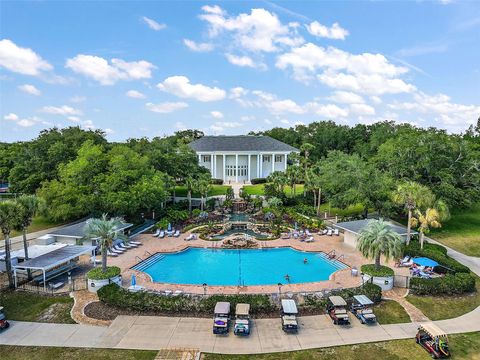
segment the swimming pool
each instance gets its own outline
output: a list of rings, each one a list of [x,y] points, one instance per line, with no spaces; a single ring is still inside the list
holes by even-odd
[[[341,262],[329,260],[324,253],[303,252],[288,248],[262,249],[210,249],[190,248],[181,252],[164,254],[158,253],[133,267],[134,270],[142,271],[151,276],[153,282],[200,285],[205,283],[209,285],[274,285],[278,284],[315,282],[328,280],[331,274],[338,270],[348,267]],[[288,273],[289,282],[285,277]]]

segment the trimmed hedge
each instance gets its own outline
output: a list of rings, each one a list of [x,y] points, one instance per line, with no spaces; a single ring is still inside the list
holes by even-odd
[[[255,179],[251,179],[251,183],[252,185],[259,184],[263,184],[267,182],[267,179],[265,178],[253,178]]]
[[[379,269],[378,270],[375,268],[375,264],[366,264],[361,266],[361,272],[368,275],[372,276],[381,277],[394,276],[394,270],[389,267],[381,265]]]
[[[460,263],[447,255],[447,249],[440,245],[434,244],[424,243],[424,250],[420,249],[420,245],[418,241],[411,241],[409,245],[405,249],[404,254],[414,257],[426,257],[431,259],[437,262],[441,265],[457,273],[470,273],[470,269],[466,266]]]
[[[424,279],[415,277],[410,280],[410,290],[417,295],[456,295],[475,291],[475,279],[472,275],[465,273],[459,273],[455,274],[446,274],[445,276],[431,279]]]
[[[97,280],[104,280],[112,278],[121,274],[121,270],[119,267],[115,266],[111,266],[107,267],[107,271],[105,272],[102,271],[102,267],[101,266],[88,271],[86,275],[88,279]]]
[[[223,185],[223,179],[212,178],[210,182],[212,183],[210,184],[217,185]]]
[[[230,302],[233,312],[238,303],[246,303],[250,304],[250,313],[253,314],[266,313],[270,313],[276,310],[276,306],[271,303],[269,297],[266,295],[260,295],[241,294],[237,295],[213,295],[207,298],[200,300],[199,305],[199,309],[203,312],[211,314],[214,310],[216,303],[222,301]]]

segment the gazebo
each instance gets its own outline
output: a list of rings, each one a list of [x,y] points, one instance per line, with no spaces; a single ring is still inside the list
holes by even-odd
[[[75,259],[82,255],[89,254],[89,253],[95,256],[94,252],[96,248],[95,246],[88,246],[68,245],[43,255],[25,261],[13,266],[15,281],[15,287],[17,287],[17,270],[24,270],[41,271],[43,276],[38,276],[39,282],[43,284],[45,291],[47,281],[72,270],[78,266]]]

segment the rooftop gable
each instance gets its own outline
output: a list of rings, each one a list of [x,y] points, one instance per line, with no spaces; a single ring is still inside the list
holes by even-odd
[[[194,151],[199,152],[231,151],[251,151],[294,152],[298,152],[299,150],[291,146],[268,136],[238,135],[240,136],[205,136],[190,143],[189,145]]]

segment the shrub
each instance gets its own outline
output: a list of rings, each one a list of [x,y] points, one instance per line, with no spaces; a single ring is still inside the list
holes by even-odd
[[[96,280],[100,280],[109,279],[114,277],[120,275],[121,271],[120,267],[114,266],[108,266],[106,272],[103,272],[101,267],[98,267],[93,269],[89,271],[86,275],[88,279]]]
[[[212,183],[210,184],[217,185],[223,185],[223,179],[212,178],[210,182]]]
[[[456,295],[475,291],[475,279],[472,275],[465,273],[459,273],[455,274],[446,274],[445,276],[431,279],[426,279],[415,277],[410,280],[410,290],[417,295]]]
[[[361,266],[361,272],[368,275],[373,276],[382,277],[393,276],[394,274],[394,270],[389,267],[381,265],[379,269],[378,270],[376,269],[374,264],[366,264]]]
[[[213,313],[216,302],[225,301],[230,302],[232,309],[235,309],[237,303],[250,303],[250,313],[253,314],[265,313],[269,313],[276,310],[276,306],[272,303],[267,295],[260,295],[240,294],[238,295],[213,295],[207,298],[201,300],[199,304],[199,308],[202,312],[209,313]]]
[[[251,183],[252,185],[259,184],[263,184],[267,182],[266,178],[253,178],[255,179],[251,179]]]

